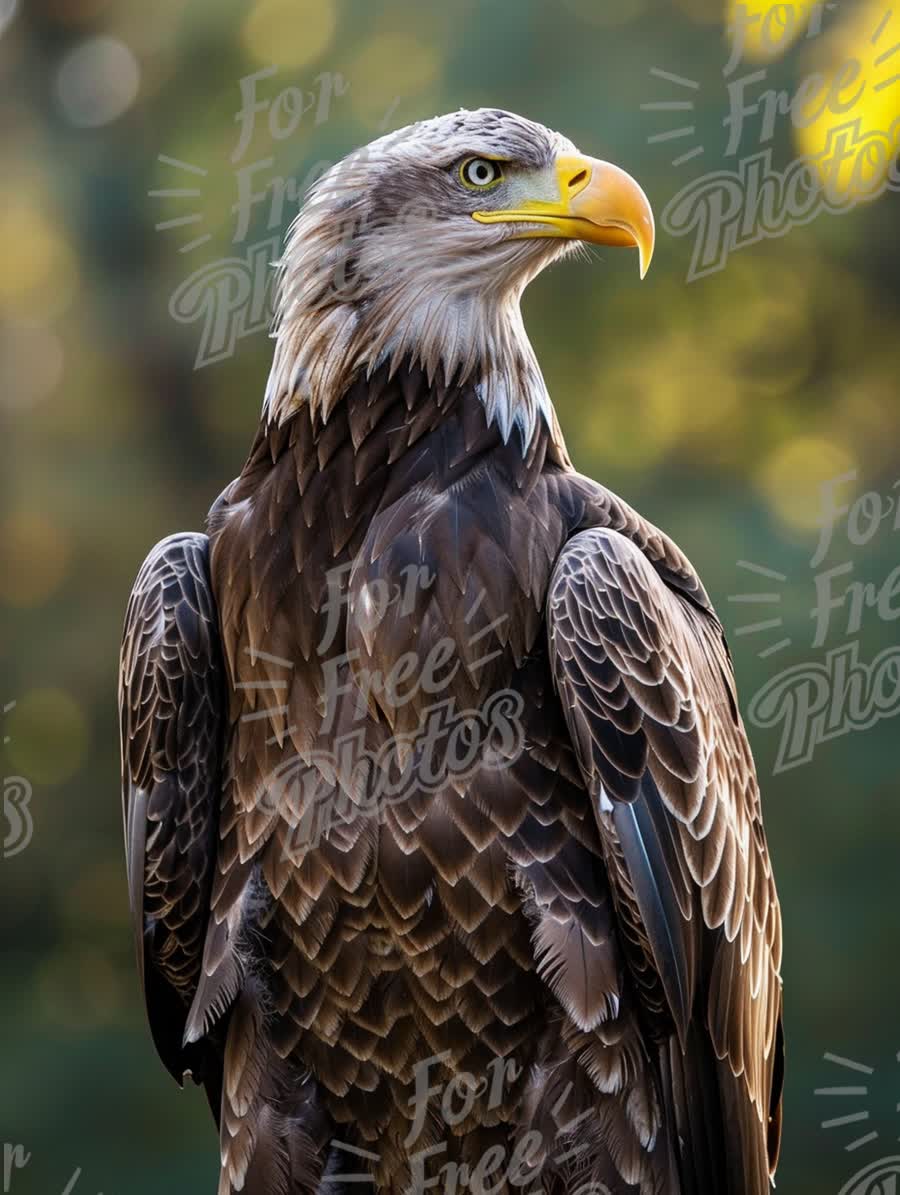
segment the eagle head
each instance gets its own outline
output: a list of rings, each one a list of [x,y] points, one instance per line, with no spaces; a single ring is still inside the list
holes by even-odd
[[[520,299],[525,286],[547,265],[573,251],[580,242],[638,248],[641,278],[650,266],[655,234],[652,210],[638,183],[616,165],[581,155],[569,140],[539,124],[502,110],[457,111],[395,131],[346,157],[317,181],[291,228],[280,267],[275,353],[265,400],[267,418],[282,421],[307,401],[324,420],[361,369],[370,374],[387,360],[394,370],[405,360],[446,384],[472,384],[506,439],[516,425],[527,448],[541,417],[552,418],[546,386],[521,320]]]

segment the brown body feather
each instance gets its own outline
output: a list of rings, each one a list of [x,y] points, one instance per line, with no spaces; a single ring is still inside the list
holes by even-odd
[[[416,367],[359,378],[323,424],[304,407],[281,425],[263,423],[246,467],[210,512],[208,621],[216,640],[177,657],[186,673],[225,675],[201,727],[220,755],[197,749],[186,786],[184,753],[174,749],[167,765],[218,831],[215,846],[171,860],[144,848],[143,807],[132,798],[131,874],[143,876],[144,983],[170,992],[188,1045],[168,1041],[174,1069],[200,1049],[221,1068],[222,1195],[242,1190],[258,1195],[358,1189],[340,1177],[366,1173],[374,1190],[523,1190],[579,1192],[761,1195],[777,1155],[780,1097],[780,923],[761,825],[754,768],[738,717],[721,629],[690,566],[670,541],[607,491],[573,472],[559,440],[543,427],[524,454],[516,437],[505,444],[470,386],[430,384]],[[141,627],[159,613],[134,611],[127,627],[123,686],[125,785],[148,794],[151,822],[160,799],[137,763],[147,704],[160,700],[141,660]],[[493,734],[468,768],[456,768],[445,735],[430,738],[431,781],[423,780],[422,727],[441,705],[452,713],[499,711]],[[448,1083],[480,1082],[465,1114],[450,1116],[441,1100]],[[422,1077],[435,1091],[418,1123]],[[198,718],[187,712],[183,743],[194,741]]]

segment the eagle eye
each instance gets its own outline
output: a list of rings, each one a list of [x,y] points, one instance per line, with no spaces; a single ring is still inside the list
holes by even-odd
[[[499,162],[481,157],[472,157],[465,160],[460,166],[459,175],[463,185],[470,189],[487,189],[499,183],[503,178],[503,172]]]

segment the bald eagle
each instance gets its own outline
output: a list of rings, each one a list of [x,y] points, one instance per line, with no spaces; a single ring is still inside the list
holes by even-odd
[[[783,1062],[780,917],[753,766],[721,625],[693,568],[675,544],[613,493],[574,471],[519,309],[524,286],[581,242],[638,247],[642,277],[653,253],[654,223],[645,193],[617,166],[582,155],[563,136],[505,111],[457,112],[395,132],[347,158],[317,183],[291,230],[281,267],[276,345],[260,423],[246,465],[210,509],[207,534],[179,533],[157,544],[141,568],[128,605],[120,672],[123,799],[131,909],[150,1026],[160,1057],[180,1084],[187,1073],[206,1090],[221,1135],[220,1195],[422,1191],[607,1195],[756,1195],[769,1189],[780,1145]]]

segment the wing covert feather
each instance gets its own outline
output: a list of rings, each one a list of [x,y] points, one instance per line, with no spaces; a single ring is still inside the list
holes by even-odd
[[[181,1046],[187,1010],[197,984],[208,913],[220,799],[224,675],[216,607],[210,586],[207,536],[198,534],[178,534],[161,541],[149,554],[136,579],[127,610],[120,661],[119,691],[123,813],[130,899],[138,961],[151,1029],[162,1060],[179,1083],[186,1068],[200,1081],[202,1068],[201,1048]]]
[[[632,966],[651,964],[659,978],[676,1036],[660,1066],[682,1145],[685,1191],[713,1166],[703,1136],[690,1128],[685,1100],[716,1109],[729,1141],[715,1178],[722,1194],[767,1191],[779,1147],[782,1061],[780,913],[763,830],[758,787],[748,740],[738,714],[731,665],[720,624],[668,575],[664,578],[631,539],[607,528],[580,532],[563,549],[552,576],[547,607],[549,644],[555,682],[604,840],[611,882]]]

